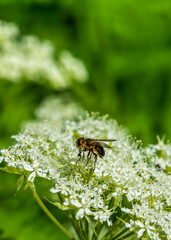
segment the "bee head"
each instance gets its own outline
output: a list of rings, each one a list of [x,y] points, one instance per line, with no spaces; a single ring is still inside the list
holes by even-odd
[[[84,139],[82,136],[82,138],[78,138],[76,141],[76,145],[79,149],[81,147]]]

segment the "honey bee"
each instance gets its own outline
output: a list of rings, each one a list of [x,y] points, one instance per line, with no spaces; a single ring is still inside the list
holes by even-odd
[[[89,159],[91,159],[92,154],[94,155],[95,159],[94,165],[94,169],[93,169],[94,171],[96,167],[97,157],[98,155],[101,159],[102,158],[105,156],[105,152],[104,148],[111,148],[110,146],[102,142],[104,141],[109,142],[114,141],[118,141],[114,139],[86,139],[83,137],[76,139],[76,145],[79,149],[79,153],[78,154],[79,158],[76,162],[76,164],[80,161],[82,153],[83,153],[83,159],[84,157],[84,152],[88,151],[87,157],[87,161],[86,166],[88,165]]]

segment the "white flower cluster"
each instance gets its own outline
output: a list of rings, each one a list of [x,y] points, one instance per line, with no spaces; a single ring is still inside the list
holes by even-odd
[[[148,163],[153,165],[161,169],[171,172],[171,144],[167,143],[168,144],[164,144],[164,138],[162,139],[161,140],[158,136],[158,144],[154,145],[149,145],[146,149],[145,147],[144,152],[145,156],[148,156],[148,160],[147,158]]]
[[[74,102],[72,98],[69,95],[65,94],[59,97],[55,96],[53,96],[47,97],[40,105],[36,110],[35,113],[36,117],[41,120],[48,120],[56,122],[58,121],[62,121],[67,119],[71,120],[79,118],[77,117],[84,114],[84,112],[81,106],[78,105],[78,103]]]
[[[34,181],[35,177],[40,177],[52,180],[54,187],[50,190],[53,195],[60,195],[62,199],[61,206],[66,209],[75,209],[76,219],[81,219],[85,216],[94,218],[102,223],[106,221],[110,227],[113,224],[112,215],[117,213],[117,211],[122,211],[120,217],[125,223],[125,227],[137,233],[137,237],[143,237],[143,239],[171,239],[171,214],[168,209],[171,204],[171,176],[163,171],[158,169],[154,165],[150,166],[145,159],[145,151],[138,147],[139,143],[135,142],[126,134],[125,130],[118,126],[116,122],[105,117],[100,117],[96,114],[92,114],[80,119],[79,121],[67,121],[64,123],[55,125],[47,122],[28,125],[22,133],[14,137],[17,143],[8,150],[2,150],[1,160],[6,164],[6,168],[11,169],[16,169],[18,173],[23,174],[28,178],[28,181]],[[92,170],[94,163],[94,159],[90,160],[88,166],[86,166],[86,158],[79,161],[77,165],[75,163],[78,159],[75,143],[76,138],[82,136],[92,138],[114,138],[118,140],[112,143],[112,149],[107,149],[104,159],[98,158],[95,171]],[[170,146],[168,143],[165,147],[166,153]],[[149,158],[147,153],[146,158]]]
[[[40,84],[46,83],[50,85],[56,89],[64,88],[70,86],[71,82],[74,80],[82,82],[88,80],[88,74],[86,69],[83,63],[79,60],[72,56],[68,51],[64,51],[59,54],[59,60],[55,62],[55,49],[52,42],[46,40],[41,42],[37,37],[33,36],[21,36],[18,28],[15,24],[11,23],[7,23],[3,21],[0,21],[0,78],[11,81],[16,82],[23,80],[36,81],[42,83]]]

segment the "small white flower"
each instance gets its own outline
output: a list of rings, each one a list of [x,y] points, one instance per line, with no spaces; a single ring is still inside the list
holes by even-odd
[[[53,193],[61,192],[60,191],[60,189],[58,188],[52,188],[49,190]]]
[[[95,173],[97,177],[101,177],[102,175],[102,173],[100,169],[97,169],[97,166],[94,172]]]
[[[36,172],[33,172],[29,175],[28,180],[28,181],[33,182],[36,176]]]
[[[82,207],[82,205],[79,201],[78,203],[78,200],[71,200],[71,204],[77,207]]]
[[[146,229],[142,229],[138,231],[137,236],[138,238],[142,236],[145,230]]]
[[[2,149],[1,151],[2,155],[6,156],[4,157],[9,157],[10,155],[9,151],[6,149]]]
[[[71,162],[70,163],[70,164],[75,165],[75,162],[73,161]]]
[[[130,209],[126,208],[121,208],[122,211],[128,213],[132,214],[132,211]]]
[[[144,223],[143,225],[139,220],[134,222],[136,223],[135,224],[142,228],[144,227]]]
[[[115,197],[119,194],[116,192],[115,192],[111,194],[113,195],[111,196]]]
[[[0,157],[0,164],[4,159],[4,157]]]
[[[79,218],[83,218],[84,216],[84,209],[80,208],[82,209],[79,209],[76,215],[76,219],[78,220]]]
[[[23,166],[25,170],[29,171],[33,171],[34,169],[29,163],[25,162],[23,162]]]

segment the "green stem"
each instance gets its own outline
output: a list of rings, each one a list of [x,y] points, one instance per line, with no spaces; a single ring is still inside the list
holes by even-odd
[[[76,223],[75,222],[75,221],[70,211],[68,210],[67,209],[67,214],[68,218],[71,222],[73,226],[73,227],[75,230],[75,231],[79,238],[80,238],[80,232]]]
[[[72,214],[69,210],[65,211],[67,212],[67,216],[69,220],[70,220],[75,231],[77,235],[80,240],[84,239],[82,230],[79,223],[79,219],[78,221],[73,218]],[[59,192],[58,195],[58,196],[61,203],[62,205],[63,200],[62,196]]]
[[[103,224],[98,221],[97,220],[96,225],[94,229],[93,235],[91,240],[94,240],[98,239],[100,233],[104,225],[105,224]]]
[[[133,232],[131,232],[127,234],[118,238],[113,238],[110,240],[115,240],[113,239],[117,240],[115,239],[119,240],[123,240],[129,237],[134,234],[136,233]]]
[[[78,222],[78,228],[80,231],[80,236],[81,236],[80,240],[84,240],[85,238],[85,233],[83,228],[82,221],[80,220],[76,221]]]
[[[125,227],[124,230],[122,230],[112,238],[113,240],[116,239],[121,236],[128,231],[129,231],[129,229]]]
[[[110,227],[109,232],[108,230],[104,236],[103,236],[102,240],[109,240],[113,237],[112,236],[116,234],[118,229],[120,229],[120,225],[123,223],[119,220],[118,219],[112,227]]]
[[[83,220],[79,220],[82,233],[84,237],[85,240],[86,236],[85,238],[86,235],[85,228],[83,225]]]
[[[32,184],[28,183],[29,186],[33,194],[33,195],[40,206],[50,219],[65,233],[68,237],[70,239],[74,240],[74,239],[70,233],[64,228],[52,214],[46,207],[39,197],[35,189]]]
[[[86,232],[85,236],[86,240],[89,240],[89,224],[86,218],[85,219],[85,234]]]

